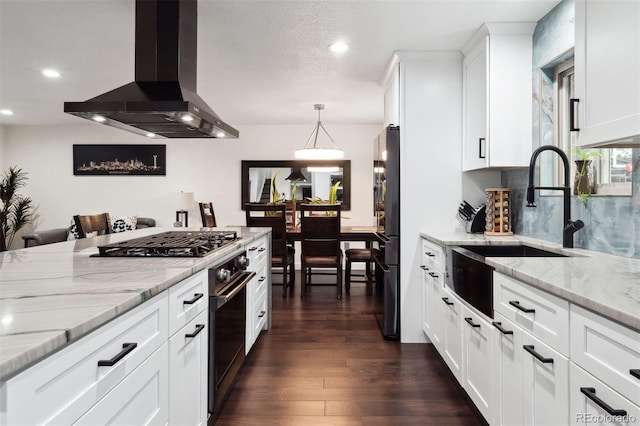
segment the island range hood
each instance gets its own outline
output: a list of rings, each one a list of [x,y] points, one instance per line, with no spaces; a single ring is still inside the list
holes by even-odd
[[[184,138],[238,138],[239,131],[222,121],[196,93],[197,49],[197,0],[136,0],[135,33],[135,81],[83,102],[64,102],[64,112],[149,137]]]

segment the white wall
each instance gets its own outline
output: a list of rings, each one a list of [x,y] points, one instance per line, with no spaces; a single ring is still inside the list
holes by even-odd
[[[241,160],[292,160],[294,150],[303,147],[313,126],[310,121],[309,126],[238,126],[241,137],[236,140],[206,139],[165,139],[152,141],[167,145],[167,176],[73,176],[72,144],[139,144],[150,143],[148,138],[98,124],[71,126],[7,126],[4,139],[0,137],[0,148],[4,147],[4,154],[0,159],[3,165],[17,165],[27,172],[29,179],[23,193],[34,200],[37,210],[35,228],[44,229],[68,226],[74,214],[91,214],[105,211],[119,215],[131,214],[155,218],[160,226],[171,226],[175,219],[174,196],[181,191],[194,191],[196,201],[213,201],[218,226],[243,225],[245,220],[240,201]],[[370,225],[374,223],[372,208],[372,185],[373,139],[382,129],[382,125],[334,126],[328,124],[327,129],[337,143],[345,152],[345,159],[351,160],[352,174],[351,210],[344,224],[350,225]],[[196,204],[189,215],[189,226],[197,226],[201,223]]]

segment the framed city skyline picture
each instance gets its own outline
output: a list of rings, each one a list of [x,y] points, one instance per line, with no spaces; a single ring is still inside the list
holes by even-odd
[[[151,175],[166,176],[166,145],[142,145],[107,144],[97,145],[73,144],[73,159],[74,175]]]

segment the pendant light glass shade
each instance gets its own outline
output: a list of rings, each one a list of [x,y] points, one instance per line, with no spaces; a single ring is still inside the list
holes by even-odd
[[[344,153],[335,143],[322,124],[320,118],[320,111],[325,108],[323,104],[315,104],[314,107],[318,112],[318,120],[304,148],[295,151],[295,158],[299,159],[314,160],[330,160],[341,159],[344,157]],[[318,146],[318,139],[321,128],[333,145],[333,147],[322,147]]]

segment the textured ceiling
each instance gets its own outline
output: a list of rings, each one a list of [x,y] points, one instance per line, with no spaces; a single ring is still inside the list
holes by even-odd
[[[536,22],[557,4],[559,0],[441,0],[412,1],[396,0],[353,1],[349,0],[280,1],[216,0],[199,0],[198,71],[198,93],[225,121],[234,126],[261,124],[309,124],[316,120],[313,103],[324,103],[323,122],[334,124],[378,124],[382,122],[382,89],[378,85],[395,50],[459,50],[483,22]],[[0,108],[13,109],[14,116],[0,116],[0,123],[12,125],[81,124],[83,120],[63,113],[63,101],[83,101],[132,81],[134,76],[134,0],[0,0]],[[326,46],[339,39],[346,41],[351,49],[340,56],[329,52]],[[49,80],[39,74],[45,67],[57,68],[62,74],[61,79]]]

